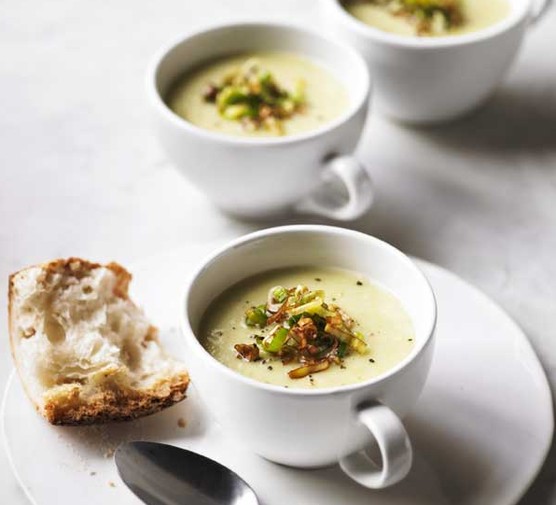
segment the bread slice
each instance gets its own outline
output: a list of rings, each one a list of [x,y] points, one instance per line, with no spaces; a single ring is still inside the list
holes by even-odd
[[[128,297],[128,285],[132,276],[121,266],[113,262],[104,266],[76,258],[68,258],[30,267],[9,276],[9,325],[11,348],[18,372],[27,394],[38,410],[50,423],[60,425],[89,424],[128,420],[154,413],[183,399],[190,379],[182,364],[165,354],[157,338],[157,329],[149,323],[144,314]]]

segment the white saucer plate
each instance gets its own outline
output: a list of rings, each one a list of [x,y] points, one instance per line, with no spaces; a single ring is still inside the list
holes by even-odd
[[[232,434],[223,432],[206,411],[193,385],[186,401],[159,414],[130,423],[90,427],[52,427],[37,414],[25,396],[17,377],[12,376],[7,386],[1,413],[6,447],[15,475],[32,503],[39,505],[96,505],[100,503],[140,504],[118,477],[112,456],[114,450],[121,441],[143,439],[170,443],[202,453],[232,468],[252,485],[264,505],[302,504],[337,505],[343,504],[406,505],[508,505],[516,503],[529,486],[544,461],[552,438],[553,418],[550,390],[543,370],[525,335],[503,311],[479,291],[447,271],[425,262],[418,261],[437,294],[439,312],[437,349],[428,382],[417,406],[405,422],[415,449],[414,467],[402,483],[383,491],[367,490],[352,482],[336,467],[319,470],[297,470],[273,464],[247,452]],[[163,340],[174,353],[183,356],[184,350],[176,326],[181,290],[193,267],[213,247],[196,245],[168,253],[137,264],[131,270],[134,275],[132,294],[161,329]]]

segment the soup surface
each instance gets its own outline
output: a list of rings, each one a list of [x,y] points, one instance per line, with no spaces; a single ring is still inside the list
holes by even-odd
[[[342,83],[326,68],[315,62],[293,53],[263,52],[233,56],[213,61],[181,77],[171,89],[167,97],[167,104],[176,114],[193,124],[208,130],[239,136],[267,136],[293,135],[317,129],[344,113],[349,106],[348,94]],[[216,93],[231,82],[240,95],[235,95],[228,89],[216,97]],[[225,109],[223,95],[231,106]],[[253,84],[248,90],[246,84]],[[265,91],[265,83],[270,83]],[[214,96],[209,96],[212,89]]]
[[[510,6],[507,0],[456,0],[455,3],[459,6],[458,17],[453,23],[447,22],[442,15],[433,15],[425,21],[419,13],[406,15],[404,11],[392,6],[395,1],[387,0],[344,0],[343,4],[347,11],[362,22],[384,31],[401,35],[416,36],[443,36],[458,35],[478,31],[488,27],[504,19],[510,13]],[[396,1],[395,6],[399,6],[400,2]]]
[[[219,361],[233,370],[258,381],[293,388],[311,388],[340,386],[364,381],[383,374],[408,356],[414,345],[414,331],[411,319],[400,302],[392,293],[365,277],[349,271],[339,269],[308,267],[297,267],[270,271],[245,280],[233,286],[217,297],[207,310],[203,318],[199,334],[199,340],[208,352]],[[311,293],[324,293],[325,302],[329,308],[337,306],[354,321],[353,331],[365,341],[360,352],[350,351],[340,360],[332,361],[327,369],[298,378],[292,378],[287,374],[301,367],[299,362],[283,363],[282,357],[266,352],[260,338],[271,336],[277,325],[273,324],[264,327],[248,326],[246,322],[246,311],[267,301],[270,290],[277,286],[292,286],[305,285]],[[261,354],[255,362],[243,359],[235,348],[239,344],[252,345],[257,343]]]

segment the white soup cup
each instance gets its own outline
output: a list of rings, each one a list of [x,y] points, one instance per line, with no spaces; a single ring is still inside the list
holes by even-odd
[[[189,365],[193,382],[210,410],[229,434],[266,459],[289,466],[308,468],[340,463],[344,472],[362,485],[372,488],[386,487],[405,477],[411,467],[412,451],[408,436],[400,420],[414,405],[424,385],[432,359],[436,313],[435,299],[431,287],[422,273],[406,255],[383,241],[361,233],[339,228],[313,225],[298,225],[273,228],[250,234],[234,241],[210,256],[199,268],[185,289],[180,325],[189,353]],[[384,374],[364,382],[349,385],[311,390],[279,387],[247,378],[220,363],[206,351],[197,338],[202,317],[210,303],[228,287],[252,275],[275,268],[301,265],[319,265],[353,270],[372,279],[391,291],[399,298],[412,319],[415,331],[415,345],[409,356]],[[373,465],[362,450],[371,444],[378,445],[381,453],[382,468]]]
[[[347,42],[360,52],[370,67],[374,83],[373,106],[379,111],[395,119],[410,123],[434,123],[453,119],[464,114],[482,104],[494,91],[513,61],[528,28],[543,15],[552,0],[509,0],[510,11],[506,18],[482,30],[460,35],[436,37],[413,37],[388,33],[363,23],[345,10],[339,0],[326,0],[327,16],[331,31],[341,40]]]
[[[340,220],[354,219],[364,213],[372,204],[372,185],[367,171],[352,155],[364,127],[368,107],[370,80],[366,64],[352,48],[308,30],[285,24],[254,22],[237,24],[220,25],[191,34],[163,49],[149,70],[147,86],[157,135],[169,157],[184,176],[223,210],[236,215],[251,218],[266,218],[294,211],[321,215]],[[295,135],[279,137],[241,137],[205,130],[176,115],[166,104],[165,98],[171,85],[187,71],[216,58],[255,51],[293,52],[323,65],[343,84],[348,94],[350,103],[346,111],[338,118],[313,131]]]

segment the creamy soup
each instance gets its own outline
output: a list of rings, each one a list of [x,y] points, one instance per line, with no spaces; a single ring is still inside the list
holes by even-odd
[[[340,81],[327,69],[316,62],[292,53],[265,52],[239,55],[210,62],[183,76],[175,83],[167,97],[167,104],[176,114],[193,124],[208,130],[234,135],[247,136],[270,136],[293,135],[317,129],[336,118],[346,111],[349,105],[348,93]]]
[[[510,13],[510,6],[507,0],[462,0],[455,4],[459,6],[458,18],[452,23],[448,21],[441,15],[434,14],[425,20],[418,12],[409,13],[399,7],[404,0],[346,0],[343,2],[346,10],[359,20],[369,25],[384,31],[401,35],[416,36],[435,36],[458,35],[478,31],[488,27],[504,19]]]
[[[313,388],[338,386],[361,382],[383,374],[408,356],[414,345],[414,331],[411,319],[398,299],[390,292],[364,276],[346,270],[327,268],[299,267],[271,271],[252,277],[229,288],[210,305],[203,318],[199,334],[201,343],[210,354],[226,366],[248,377],[263,382],[291,388]],[[311,316],[319,329],[314,340],[309,339],[302,356],[292,360],[289,347],[300,348],[300,337],[311,334],[300,331],[301,325],[306,331],[312,324]],[[315,372],[308,373],[301,361],[308,356],[317,363]],[[279,317],[285,306],[293,307]],[[299,296],[300,303],[290,301]],[[255,356],[250,352],[257,346]],[[281,330],[285,335],[279,339]]]

